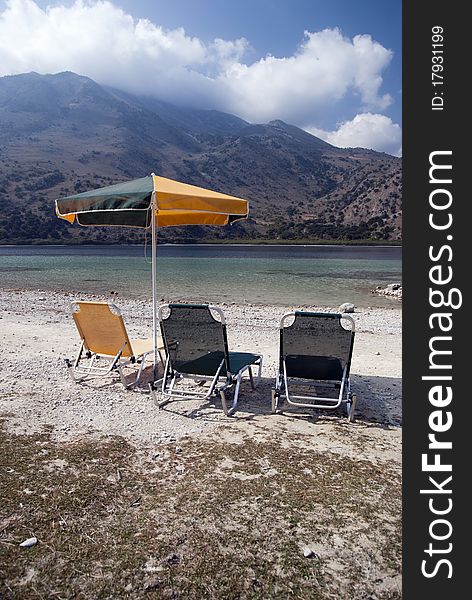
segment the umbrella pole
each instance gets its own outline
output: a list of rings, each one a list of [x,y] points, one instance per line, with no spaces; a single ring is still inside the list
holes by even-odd
[[[153,381],[157,381],[158,365],[158,343],[157,320],[157,288],[156,271],[157,267],[156,252],[157,242],[156,219],[156,195],[154,191],[152,194],[151,209],[152,217],[151,221],[152,243],[152,291],[153,313],[153,335],[154,357],[154,364]]]

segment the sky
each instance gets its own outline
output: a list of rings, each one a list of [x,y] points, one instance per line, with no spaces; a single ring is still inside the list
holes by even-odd
[[[39,0],[0,0],[0,76],[26,72],[53,73],[68,70],[90,77],[99,83],[134,93],[154,96],[173,103],[229,112],[252,122],[266,122],[277,118],[298,126],[337,146],[362,146],[401,156],[401,0]]]

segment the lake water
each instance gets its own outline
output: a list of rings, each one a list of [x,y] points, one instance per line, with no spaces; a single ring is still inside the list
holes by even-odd
[[[397,301],[372,295],[369,291],[377,286],[401,281],[401,248],[397,247],[204,245],[162,245],[157,248],[158,266],[157,274],[158,297],[173,300],[181,299],[216,303],[227,302],[291,305],[335,306],[347,301],[360,306],[399,306]],[[136,246],[2,246],[0,250],[0,286],[4,288],[38,289],[107,294],[111,291],[117,292],[118,296],[151,299],[151,278],[150,247]]]

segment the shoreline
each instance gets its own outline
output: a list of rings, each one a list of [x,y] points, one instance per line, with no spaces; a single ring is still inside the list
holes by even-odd
[[[330,241],[317,240],[312,243],[306,240],[291,240],[286,242],[273,240],[263,241],[243,241],[239,242],[235,241],[227,242],[223,241],[193,242],[161,242],[156,245],[177,246],[275,246],[298,247],[298,246],[315,247],[331,246],[336,247],[370,247],[383,248],[402,247],[402,242],[385,243],[385,239],[378,242],[365,240],[353,241],[340,241],[336,240]],[[65,243],[59,244],[33,241],[29,243],[6,243],[0,244],[0,248],[9,247],[27,247],[31,246],[36,247],[41,246],[45,247],[96,246],[127,246],[138,247],[143,244],[133,244],[111,243],[83,242]]]
[[[30,294],[57,295],[66,297],[98,299],[102,301],[112,301],[120,303],[139,303],[143,306],[147,305],[152,311],[152,301],[151,290],[148,297],[142,300],[130,296],[122,295],[118,292],[111,292],[107,294],[99,292],[88,292],[60,289],[55,290],[37,287],[25,288],[0,286],[0,293]],[[293,310],[318,310],[322,312],[340,312],[339,305],[319,304],[283,304],[260,302],[254,301],[245,303],[224,300],[209,303],[227,308],[240,307],[263,309],[267,307],[270,311],[274,309],[286,311]],[[375,290],[371,290],[372,303],[368,305],[362,305],[354,304],[356,312],[348,314],[355,315],[367,311],[397,311],[402,312],[402,300],[395,297],[391,297],[376,293]],[[199,299],[179,296],[166,297],[160,294],[158,289],[158,305],[172,302],[193,303],[207,303]],[[375,305],[375,301],[379,298],[385,299],[389,305]]]

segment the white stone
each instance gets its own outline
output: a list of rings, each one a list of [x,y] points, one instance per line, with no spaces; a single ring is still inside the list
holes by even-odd
[[[355,312],[355,308],[354,304],[346,302],[346,303],[341,304],[339,307],[340,312],[345,313],[353,313]]]
[[[37,544],[38,541],[36,537],[32,537],[25,540],[19,544],[20,547],[25,548],[31,547]]]

